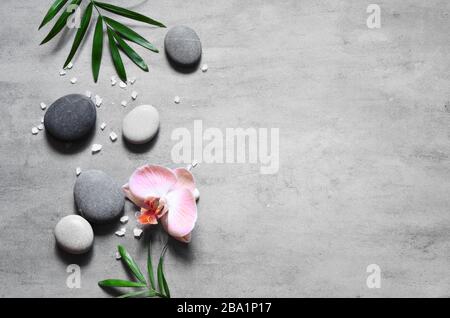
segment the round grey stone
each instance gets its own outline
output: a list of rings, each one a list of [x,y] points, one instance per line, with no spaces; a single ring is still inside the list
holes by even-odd
[[[126,115],[123,120],[122,131],[123,135],[130,143],[137,144],[142,144],[150,141],[156,134],[158,130],[159,126],[159,113],[156,108],[150,105],[142,105],[135,108]]]
[[[167,54],[169,58],[177,64],[184,66],[191,66],[199,61],[202,53],[202,46],[200,40],[198,36],[194,30],[186,26],[175,26],[168,31],[165,37],[165,49]]]
[[[78,215],[70,215],[62,218],[57,224],[54,231],[57,244],[64,250],[69,253],[74,254],[81,254],[85,253],[90,250],[92,246],[94,238],[93,230],[90,224],[85,219]]]
[[[55,101],[48,109],[44,117],[44,124],[47,132],[49,132],[54,137],[63,141],[73,141],[81,138],[89,133],[94,128],[96,120],[96,109],[92,100],[86,96],[78,94],[71,94],[62,97]]]
[[[101,224],[108,223],[116,219],[122,214],[125,202],[124,195],[121,188],[110,176],[99,170],[89,170],[83,172],[77,179],[74,188],[74,197],[78,212],[90,222],[92,223]]]

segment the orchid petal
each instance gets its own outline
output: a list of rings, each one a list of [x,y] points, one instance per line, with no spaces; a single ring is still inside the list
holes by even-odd
[[[166,195],[169,191],[177,182],[177,177],[173,171],[165,167],[154,165],[145,165],[135,170],[131,176],[128,184],[129,186],[129,190],[134,198],[133,202],[144,202],[146,199],[151,197],[160,198]]]
[[[177,182],[175,186],[175,188],[184,188],[188,189],[193,192],[195,189],[195,181],[193,176],[191,172],[185,168],[177,168],[173,170],[173,171],[177,177]]]
[[[194,196],[193,196],[192,192],[187,189],[175,189],[167,194],[166,196],[168,211],[164,218],[167,216],[167,227],[166,229],[169,234],[174,237],[183,237],[189,234],[194,228],[197,218],[197,208]]]
[[[173,237],[177,240],[184,243],[189,243],[191,240],[191,233],[188,234],[182,237]],[[164,229],[168,232],[168,215],[166,214],[160,219],[161,223],[162,224]]]
[[[129,184],[127,183],[121,187],[124,192],[126,197],[136,205],[136,206],[141,207],[146,207],[144,202],[145,201],[138,198],[133,195],[129,188]]]

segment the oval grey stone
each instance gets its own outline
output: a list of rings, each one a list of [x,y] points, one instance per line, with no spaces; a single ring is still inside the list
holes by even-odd
[[[71,215],[64,217],[59,221],[55,227],[54,233],[57,244],[64,250],[69,253],[74,254],[81,254],[85,253],[90,250],[92,246],[94,238],[93,230],[90,224],[85,219],[78,215]]]
[[[131,143],[136,144],[142,144],[150,141],[156,134],[158,130],[159,126],[159,113],[156,108],[150,105],[142,105],[135,108],[126,115],[123,120],[122,129],[123,136]]]
[[[108,223],[116,219],[122,214],[125,201],[124,195],[121,188],[112,178],[102,171],[98,170],[89,170],[83,172],[77,179],[74,188],[74,197],[78,212],[90,222],[98,224]]]
[[[186,26],[175,26],[168,31],[165,37],[164,43],[166,52],[169,58],[177,64],[183,66],[190,66],[196,64],[200,59],[202,52],[202,47],[201,42],[198,36],[194,30]]]
[[[55,101],[48,109],[44,117],[44,123],[46,131],[56,138],[65,141],[73,141],[81,138],[88,134],[95,126],[96,118],[96,110],[95,105],[91,99],[86,96],[79,94],[71,94],[62,97]]]

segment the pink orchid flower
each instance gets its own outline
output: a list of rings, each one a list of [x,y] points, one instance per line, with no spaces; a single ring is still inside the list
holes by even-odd
[[[179,168],[172,170],[161,166],[153,165],[145,165],[135,170],[131,176],[128,183],[123,186],[123,190],[128,198],[141,209],[137,218],[140,224],[157,224],[159,220],[166,231],[172,236],[178,240],[184,242],[190,242],[191,234],[197,219],[197,209],[195,196],[194,194],[196,190],[194,178],[190,171],[184,168]]]

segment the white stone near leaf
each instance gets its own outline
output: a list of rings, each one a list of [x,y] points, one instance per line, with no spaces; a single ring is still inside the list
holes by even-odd
[[[122,81],[119,83],[120,88],[125,89],[127,86],[127,84]]]
[[[143,230],[139,228],[134,228],[133,233],[135,238],[140,238],[142,236]]]
[[[135,91],[134,90],[131,94],[132,99],[135,100],[136,100],[136,99],[138,95],[139,94]]]
[[[121,258],[121,256],[119,252],[116,252],[115,255],[116,260],[120,260]]]
[[[44,110],[48,107],[47,106],[45,103],[41,102],[40,104],[40,108],[43,110]]]
[[[101,151],[102,147],[102,145],[100,144],[93,144],[91,148],[92,153],[99,153],[97,152]]]
[[[43,130],[44,129],[44,125],[42,124],[40,124],[37,126],[38,130]]]
[[[100,127],[102,131],[103,130],[106,128],[107,124],[104,122],[103,122]]]
[[[73,84],[77,83],[77,79],[78,78],[74,77],[69,81]]]
[[[136,77],[133,77],[129,79],[130,84],[133,85],[135,83],[136,79]]]
[[[32,130],[31,131],[33,135],[39,134],[38,133],[39,131],[37,127],[32,127]]]
[[[77,167],[76,170],[76,176],[79,176],[81,173],[82,172],[80,167]]]
[[[123,216],[120,218],[120,222],[123,224],[126,224],[128,222],[129,218],[128,216]]]
[[[61,76],[65,76],[66,75],[66,71],[65,70],[61,70],[59,74]]]
[[[98,95],[96,95],[95,98],[95,104],[98,108],[99,107],[102,105],[103,101],[103,99]]]
[[[177,105],[178,104],[181,102],[181,98],[179,96],[175,96],[174,101]]]
[[[112,76],[111,79],[111,86],[115,86],[117,82],[116,78],[114,77],[116,76]]]
[[[203,64],[201,68],[202,72],[207,72],[208,69],[208,65],[207,64]]]
[[[71,63],[70,61],[66,68],[67,69],[72,69],[73,65],[72,61]]]
[[[121,229],[115,232],[115,235],[121,237],[123,237],[126,233],[126,229],[124,228]]]
[[[111,132],[109,136],[112,142],[115,142],[116,141],[118,137],[116,133],[115,132]]]
[[[123,100],[121,103],[122,106],[125,107],[127,106],[127,101]]]

